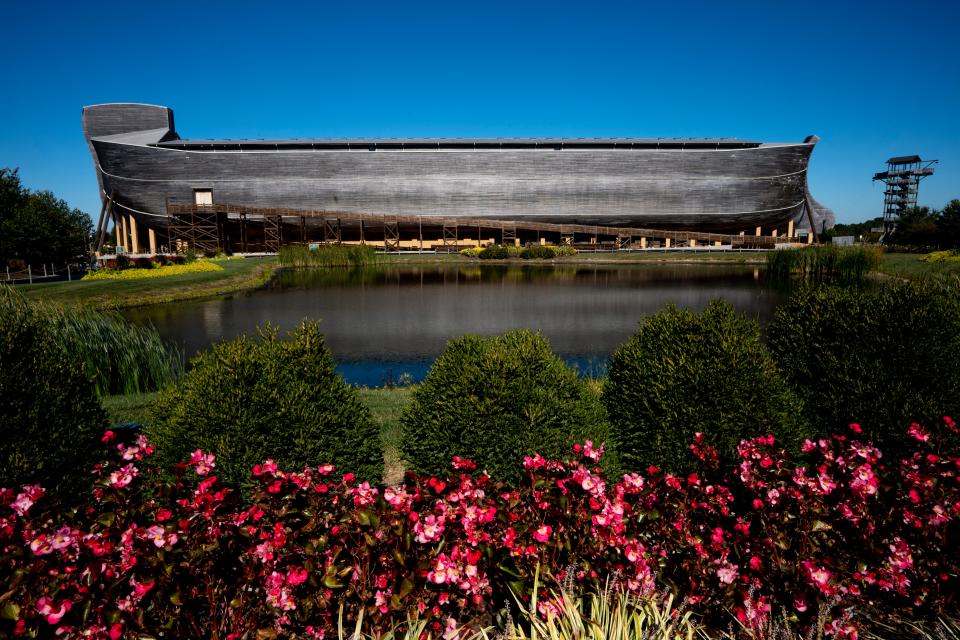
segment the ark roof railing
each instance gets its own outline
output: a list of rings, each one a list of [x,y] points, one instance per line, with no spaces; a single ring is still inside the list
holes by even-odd
[[[178,139],[158,142],[149,145],[161,148],[196,151],[334,150],[363,151],[387,150],[391,151],[418,150],[496,150],[529,149],[553,150],[572,149],[742,149],[759,147],[763,143],[729,138],[521,138],[486,139],[430,138],[416,139],[387,138],[383,139],[328,139],[236,140],[227,139],[191,140]]]

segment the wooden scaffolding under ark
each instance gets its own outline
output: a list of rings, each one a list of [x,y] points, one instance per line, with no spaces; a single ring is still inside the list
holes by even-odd
[[[171,248],[179,250],[190,247],[197,251],[213,253],[238,249],[242,253],[262,251],[273,253],[286,244],[340,244],[345,242],[345,222],[351,226],[354,242],[375,245],[388,252],[398,252],[405,242],[412,248],[443,252],[457,252],[467,235],[476,237],[475,243],[518,244],[522,236],[541,243],[550,235],[559,244],[615,250],[657,247],[669,248],[719,246],[747,249],[772,249],[779,243],[796,241],[792,222],[779,229],[771,228],[765,236],[759,227],[752,231],[729,234],[694,231],[471,218],[452,218],[440,216],[389,216],[365,213],[253,207],[227,204],[187,204],[167,203],[168,237]],[[425,241],[424,228],[435,228],[439,233]],[[402,237],[405,229],[410,237]],[[315,230],[311,239],[309,229]]]

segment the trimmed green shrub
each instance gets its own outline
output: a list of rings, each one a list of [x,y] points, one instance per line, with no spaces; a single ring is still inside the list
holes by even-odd
[[[496,337],[469,335],[450,341],[422,384],[417,387],[401,418],[401,452],[409,469],[428,474],[446,473],[454,454],[470,459],[499,479],[513,480],[517,478],[523,456],[537,452],[545,456],[566,455],[574,443],[592,439],[597,446],[605,442],[610,449],[608,429],[599,396],[577,377],[577,373],[553,353],[545,337],[528,330],[515,330]],[[617,465],[615,452],[610,452],[603,457],[604,468],[612,472]]]
[[[150,433],[166,466],[188,458],[197,447],[217,456],[217,475],[236,486],[249,479],[252,466],[272,457],[283,469],[294,470],[331,462],[342,472],[351,471],[362,479],[380,482],[383,471],[383,456],[379,431],[358,395],[334,370],[334,362],[317,323],[302,323],[285,341],[279,338],[276,330],[270,327],[260,330],[259,340],[246,336],[217,344],[191,361],[192,369],[177,383],[160,392],[153,406]]]
[[[635,334],[612,355],[603,397],[610,418],[612,435],[624,469],[641,472],[651,464],[674,471],[687,470],[693,459],[687,451],[697,432],[705,433],[705,441],[717,448],[722,459],[732,460],[739,441],[756,433],[771,433],[789,446],[796,446],[808,432],[801,420],[801,404],[777,370],[774,360],[761,342],[758,323],[736,313],[733,306],[720,300],[711,302],[700,315],[671,305],[643,321]]]
[[[557,255],[554,247],[543,245],[532,245],[527,247],[526,247],[521,251],[520,256],[523,259],[552,259]]]
[[[58,334],[58,327],[40,310],[9,287],[0,285],[0,422],[0,487],[14,488],[24,484],[39,483],[48,489],[75,496],[83,495],[93,483],[89,471],[102,452],[100,439],[106,426],[106,416],[94,392],[94,387],[82,360],[65,347]]]
[[[479,253],[477,257],[481,259],[506,259],[510,257],[510,254],[505,247],[498,245],[491,245],[484,248]]]
[[[902,444],[904,430],[912,421],[940,422],[940,415],[955,415],[960,408],[960,292],[957,288],[933,284],[903,283],[894,285],[859,288],[831,286],[809,287],[797,291],[776,310],[769,331],[769,345],[782,371],[804,400],[808,414],[822,433],[856,421],[879,446]]]

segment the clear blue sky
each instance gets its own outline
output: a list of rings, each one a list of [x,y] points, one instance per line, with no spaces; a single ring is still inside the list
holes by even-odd
[[[811,192],[845,223],[867,219],[881,212],[881,188],[869,180],[888,156],[915,153],[942,161],[935,175],[921,186],[921,204],[938,207],[960,194],[960,2],[905,2],[783,1],[661,2],[500,3],[252,2],[54,2],[5,0],[0,11],[0,54],[4,63],[0,107],[0,166],[18,167],[27,187],[52,190],[71,204],[95,215],[99,207],[95,175],[80,129],[81,106],[114,101],[155,103],[172,107],[182,137],[627,136],[659,137],[720,136],[769,141],[799,141],[812,132],[822,137],[810,166]]]

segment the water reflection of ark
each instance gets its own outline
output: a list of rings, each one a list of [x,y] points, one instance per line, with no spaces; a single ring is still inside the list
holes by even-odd
[[[163,305],[128,311],[127,315],[132,321],[154,324],[164,338],[178,343],[189,356],[221,339],[256,333],[256,327],[271,323],[284,333],[305,319],[320,319],[327,342],[347,382],[376,386],[397,381],[405,374],[421,380],[449,339],[468,333],[491,335],[521,327],[542,331],[556,353],[588,374],[601,375],[609,355],[635,331],[638,322],[669,304],[700,311],[713,298],[728,300],[740,311],[766,325],[782,295],[764,283],[763,272],[752,267],[717,265],[508,266],[471,264],[467,266],[351,270],[345,269],[283,273],[271,288],[230,298]]]

